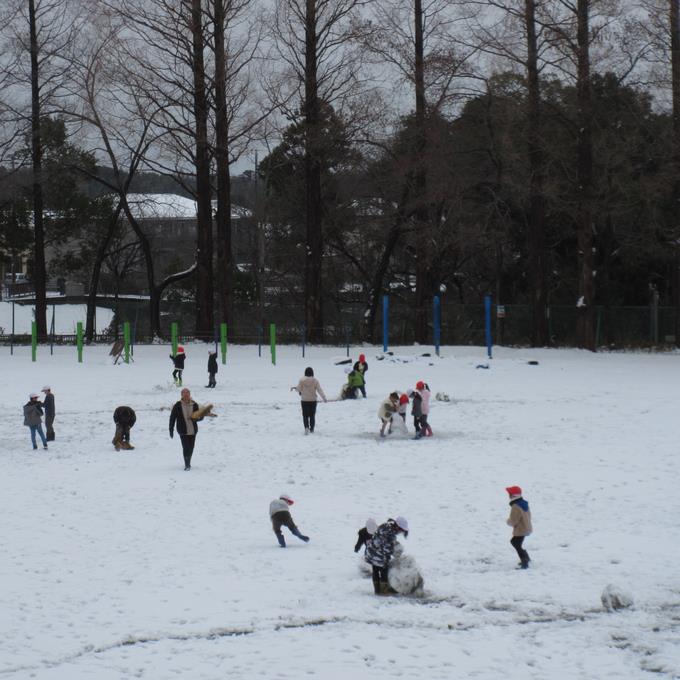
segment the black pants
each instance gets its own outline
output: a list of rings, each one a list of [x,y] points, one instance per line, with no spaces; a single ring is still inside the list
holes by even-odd
[[[313,432],[315,427],[315,416],[317,405],[317,401],[301,401],[302,413],[303,417],[303,421],[305,429],[308,429]]]
[[[523,549],[522,545],[525,537],[523,536],[515,536],[510,541],[512,545],[515,549],[520,559],[522,565],[525,565],[529,563],[530,559],[529,555],[527,551]]]
[[[196,435],[180,435],[182,445],[185,467],[190,467],[191,461],[192,456],[195,444]]]
[[[173,380],[181,384],[182,382],[182,373],[183,369],[175,369],[172,374],[173,376]]]
[[[388,566],[381,567],[373,566],[372,578],[374,586],[375,593],[380,595],[381,591],[381,583],[388,583]]]
[[[119,423],[116,425],[116,429],[114,437],[112,442],[115,446],[116,443],[125,442],[129,443],[130,439],[130,426]]]
[[[216,385],[215,373],[211,372],[209,372],[209,380],[208,387],[210,387],[214,388]]]
[[[55,415],[46,415],[45,423],[46,425],[46,437],[47,441],[55,441],[55,432],[53,428],[53,424],[55,419]]]
[[[359,388],[364,398],[366,398],[366,392],[365,385],[360,385]]]

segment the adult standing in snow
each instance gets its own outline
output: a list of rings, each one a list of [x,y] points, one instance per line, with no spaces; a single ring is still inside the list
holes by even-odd
[[[191,461],[194,449],[196,436],[198,429],[198,420],[194,420],[191,415],[200,408],[197,403],[191,399],[191,394],[189,388],[184,388],[181,392],[181,398],[173,407],[170,414],[169,425],[169,433],[171,438],[173,438],[175,427],[180,437],[182,445],[183,455],[185,466],[184,470],[188,472],[191,468]]]
[[[209,375],[209,382],[207,386],[209,388],[214,388],[216,385],[216,381],[215,377],[218,370],[217,356],[217,352],[209,349],[209,353],[208,364],[207,368]]]
[[[354,552],[358,553],[362,546],[366,545],[376,532],[378,527],[377,522],[372,518],[368,518],[366,521],[365,526],[358,531],[358,538],[354,548]]]
[[[364,354],[360,354],[358,361],[353,365],[353,370],[359,373],[360,379],[357,386],[360,390],[364,398],[366,398],[365,379],[365,375],[368,370],[368,366]]]
[[[528,503],[522,496],[522,489],[518,486],[510,486],[505,489],[509,495],[510,515],[507,520],[507,525],[512,527],[513,531],[512,537],[510,542],[517,552],[520,559],[519,567],[526,570],[529,566],[530,558],[528,553],[523,547],[523,540],[532,533],[532,527],[531,514]]]
[[[30,393],[29,400],[23,407],[24,421],[24,425],[29,427],[32,444],[35,451],[38,448],[36,438],[36,432],[40,436],[45,450],[48,449],[47,441],[42,426],[42,418],[43,412],[42,405],[39,401],[39,395],[36,393]]]
[[[403,534],[406,538],[408,534],[408,521],[403,517],[399,516],[395,519],[390,519],[385,523],[379,526],[372,538],[367,542],[366,547],[365,560],[374,567],[372,576],[375,595],[387,595],[395,592],[389,585],[388,579],[389,565],[395,550],[395,545],[398,535]]]
[[[55,432],[53,428],[53,424],[55,419],[55,399],[50,387],[46,385],[42,389],[42,391],[45,395],[43,402],[43,406],[45,414],[46,436],[47,441],[55,441]]]
[[[302,377],[296,387],[291,387],[291,391],[296,390],[301,398],[301,404],[303,420],[306,435],[314,432],[315,428],[315,417],[317,405],[317,393],[327,403],[327,398],[318,380],[314,377],[314,373],[312,367],[306,367],[303,379]]]
[[[286,544],[285,539],[281,531],[281,527],[285,526],[297,537],[305,543],[309,542],[309,537],[302,534],[294,523],[289,509],[294,503],[293,499],[287,494],[283,494],[271,502],[269,508],[269,513],[272,524],[272,527],[281,548],[285,548]]]
[[[114,437],[112,442],[117,452],[122,448],[126,450],[133,450],[134,448],[130,443],[130,431],[136,421],[136,416],[135,412],[131,407],[122,405],[116,408],[113,414],[113,419],[116,426]]]
[[[173,361],[174,369],[172,374],[175,385],[182,386],[182,374],[185,364],[185,354],[183,346],[178,346],[176,355],[169,355],[172,361]]]

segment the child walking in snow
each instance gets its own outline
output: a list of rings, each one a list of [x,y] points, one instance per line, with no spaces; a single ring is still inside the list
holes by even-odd
[[[360,354],[358,361],[354,363],[353,370],[359,374],[356,379],[357,385],[356,385],[361,392],[364,398],[366,398],[365,379],[365,375],[368,370],[368,366],[364,354]]]
[[[513,528],[511,543],[517,552],[520,559],[519,568],[526,569],[529,567],[530,559],[528,552],[523,548],[523,540],[532,533],[532,529],[531,514],[528,503],[522,496],[522,489],[518,486],[513,486],[505,488],[509,495],[511,511],[506,523]]]
[[[176,355],[169,355],[172,361],[173,361],[174,369],[172,374],[175,385],[182,386],[182,373],[184,369],[185,361],[185,355],[183,346],[178,346]]]
[[[210,388],[214,388],[216,385],[216,381],[215,376],[218,371],[217,352],[210,349],[209,352],[208,364],[207,368],[209,376],[209,382],[206,387]]]
[[[318,381],[314,376],[314,372],[311,367],[307,367],[303,378],[301,378],[297,386],[291,387],[291,391],[297,391],[301,398],[301,404],[304,426],[306,435],[314,432],[315,426],[315,417],[317,405],[317,394],[322,397],[323,401],[328,402],[325,394]]]
[[[380,438],[385,436],[385,429],[388,425],[388,434],[391,434],[392,430],[392,421],[393,417],[397,411],[399,404],[399,396],[397,392],[392,392],[380,405],[378,412],[378,416],[381,420]]]
[[[287,494],[283,494],[270,503],[269,512],[274,532],[281,548],[285,548],[286,544],[285,539],[281,531],[281,526],[286,526],[291,532],[294,535],[306,543],[310,540],[308,536],[303,535],[296,526],[289,511],[289,506],[293,505],[294,501]]]

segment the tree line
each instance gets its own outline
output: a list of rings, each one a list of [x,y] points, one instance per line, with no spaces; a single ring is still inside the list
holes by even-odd
[[[150,332],[161,334],[160,306],[173,286],[189,284],[195,304],[195,334],[211,338],[216,322],[233,320],[239,303],[257,304],[263,317],[266,291],[276,291],[278,304],[300,304],[308,341],[322,341],[329,307],[351,302],[363,305],[363,338],[373,341],[381,293],[392,292],[412,304],[415,339],[426,343],[432,298],[443,291],[462,302],[477,302],[490,291],[498,303],[532,305],[531,343],[549,345],[547,314],[550,304],[573,304],[577,311],[577,345],[594,351],[596,306],[646,304],[651,293],[675,308],[676,342],[680,342],[680,0],[378,0],[40,0],[8,0],[0,11],[0,249],[8,255],[30,242],[38,334],[47,336],[45,246],[76,235],[83,246],[70,267],[87,267],[89,283],[87,334],[92,337],[95,302],[103,265],[141,259],[147,282]],[[127,198],[140,179],[163,176],[197,204],[195,264],[180,271],[157,271],[151,245]],[[240,199],[249,207],[255,240],[246,295],[233,250],[234,166],[255,155],[262,158],[254,171],[241,178]],[[120,237],[124,221],[134,235],[133,242]]]

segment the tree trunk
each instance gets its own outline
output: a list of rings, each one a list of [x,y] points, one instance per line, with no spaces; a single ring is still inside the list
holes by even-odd
[[[34,228],[34,240],[33,279],[35,294],[35,317],[39,341],[47,341],[46,271],[45,257],[44,214],[42,183],[42,161],[41,114],[39,75],[39,51],[37,33],[35,6],[35,0],[28,0],[29,10],[30,53],[31,69],[31,144],[33,179],[32,189]]]
[[[536,347],[546,346],[548,342],[546,268],[544,182],[544,157],[542,145],[540,90],[538,62],[538,49],[535,18],[536,0],[525,0],[525,21],[527,41],[527,142],[528,146],[530,207],[529,208],[529,264],[532,300],[532,344]]]
[[[214,331],[213,296],[213,254],[211,188],[210,181],[210,157],[208,145],[208,109],[204,55],[205,43],[202,26],[202,0],[191,0],[191,22],[193,69],[195,132],[195,158],[197,213],[197,274],[196,297],[196,334],[201,337],[212,339]]]
[[[220,322],[233,323],[233,278],[231,206],[231,191],[229,165],[229,125],[226,102],[226,62],[227,58],[225,50],[225,21],[224,0],[214,0],[215,83],[216,145],[215,149],[217,180],[217,280]]]
[[[324,333],[323,324],[322,268],[323,246],[323,210],[321,190],[320,125],[320,105],[318,93],[318,74],[317,51],[319,38],[317,32],[316,0],[306,0],[305,53],[305,99],[303,103],[306,133],[304,166],[305,178],[305,215],[307,250],[305,258],[305,318],[307,338],[309,342],[322,342]]]
[[[675,346],[680,348],[680,0],[670,0],[670,21],[672,84],[673,149],[672,161],[673,197],[675,212],[675,232],[673,237],[675,254],[674,260],[675,280]]]
[[[594,318],[594,281],[593,264],[594,260],[593,245],[593,160],[592,137],[592,113],[589,50],[589,8],[590,0],[577,0],[577,96],[578,118],[577,149],[577,194],[578,198],[577,219],[578,272],[579,278],[578,294],[577,341],[578,347],[595,351]]]
[[[90,279],[86,311],[86,323],[85,338],[87,343],[91,343],[94,338],[94,328],[96,309],[96,301],[102,265],[122,209],[122,203],[119,201],[115,211],[111,218],[105,235],[98,248]]]
[[[426,110],[424,72],[424,34],[422,0],[415,0],[414,32],[415,58],[415,123],[414,158],[415,163],[414,188],[415,209],[413,214],[415,221],[416,282],[415,319],[415,340],[424,345],[428,340],[428,303],[432,295],[432,284],[429,272],[429,224],[427,204],[427,187],[426,154],[427,150],[426,133]]]

